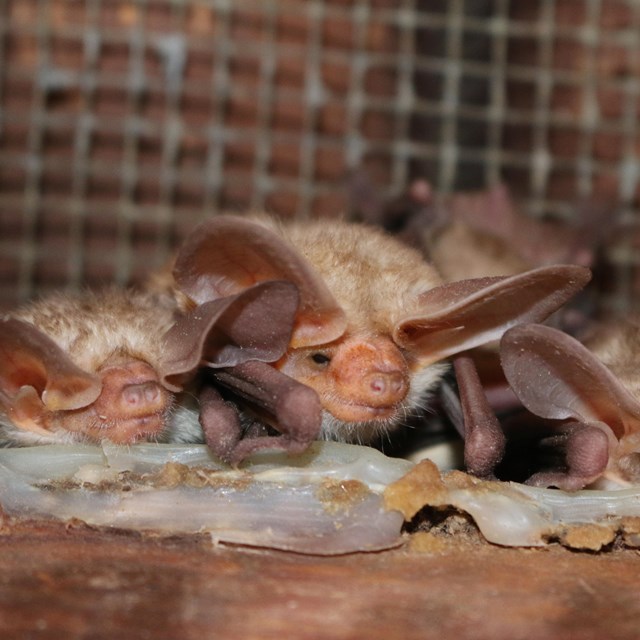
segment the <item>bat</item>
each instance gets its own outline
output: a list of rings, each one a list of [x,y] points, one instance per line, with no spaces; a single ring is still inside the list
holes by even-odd
[[[40,444],[108,441],[123,444],[147,441],[202,442],[203,436],[190,395],[204,361],[209,368],[227,368],[232,372],[249,361],[259,364],[279,358],[287,348],[299,297],[294,284],[283,282],[267,282],[198,307],[185,314],[179,313],[172,297],[114,288],[95,293],[68,294],[60,293],[26,305],[0,318],[0,446],[26,446]],[[256,329],[255,317],[262,319]]]
[[[62,293],[29,304],[4,316],[0,333],[0,407],[2,411],[0,438],[3,445],[15,444],[22,445],[97,441],[103,438],[120,443],[156,438],[162,432],[173,401],[172,395],[159,384],[155,366],[161,358],[161,344],[158,338],[168,330],[174,319],[173,309],[145,296],[129,295],[114,289],[99,296],[89,293],[76,296]]]
[[[535,324],[514,327],[503,335],[500,349],[506,378],[524,406],[547,426],[539,445],[556,454],[550,457],[554,464],[541,468],[526,479],[529,484],[573,490],[588,487],[628,486],[640,482],[640,378],[637,372],[637,361],[640,343],[640,317],[631,316],[604,323],[583,343],[556,329]]]
[[[443,376],[448,358],[500,337],[507,328],[522,322],[537,322],[547,317],[586,284],[591,274],[585,267],[569,265],[550,266],[507,277],[469,279],[454,283],[443,283],[435,269],[424,260],[422,254],[374,227],[335,220],[282,223],[266,216],[219,215],[199,225],[186,239],[169,275],[160,275],[154,286],[174,287],[180,307],[185,310],[222,297],[237,294],[258,282],[281,280],[296,284],[300,298],[287,351],[272,365],[280,372],[316,391],[322,407],[321,438],[366,443],[403,423],[409,415],[421,410]]]
[[[532,218],[521,212],[505,184],[498,184],[485,190],[439,194],[428,181],[423,179],[414,180],[405,193],[386,202],[377,194],[368,176],[360,172],[353,176],[351,187],[354,217],[381,226],[422,251],[447,281],[495,275],[510,275],[545,265],[567,263],[593,267],[599,247],[612,231],[610,222],[613,205],[603,203],[581,203],[575,223],[557,220]]]
[[[466,383],[462,390],[462,431],[469,427],[470,442],[465,441],[465,465],[470,472],[480,476],[521,481],[531,485],[575,491],[586,487],[605,489],[636,484],[640,479],[640,385],[635,362],[640,344],[640,317],[630,316],[601,324],[584,343],[555,328],[537,324],[524,324],[507,330],[500,341],[500,355],[506,378],[524,408],[509,420],[503,420],[501,425],[482,396],[482,387],[472,374],[466,376]]]

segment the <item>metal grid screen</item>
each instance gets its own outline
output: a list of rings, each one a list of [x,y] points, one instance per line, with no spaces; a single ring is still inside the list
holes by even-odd
[[[633,222],[639,194],[640,1],[593,0],[468,1],[392,0],[0,0],[0,309],[59,286],[134,281],[167,258],[172,248],[196,222],[219,209],[265,208],[286,216],[336,216],[348,206],[345,178],[349,170],[363,166],[390,193],[404,190],[412,177],[428,177],[441,191],[482,187],[502,179],[514,189],[532,215],[573,216],[576,196],[614,198]],[[625,266],[633,262],[632,239],[617,257]]]

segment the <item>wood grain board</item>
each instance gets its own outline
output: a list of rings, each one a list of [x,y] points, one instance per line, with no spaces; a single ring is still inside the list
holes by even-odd
[[[405,640],[437,638],[510,640],[525,639],[637,639],[640,627],[640,553],[623,548],[599,554],[572,552],[554,545],[541,549],[506,549],[467,539],[430,538],[428,534],[414,534],[404,547],[391,551],[323,558],[262,550],[212,546],[204,536],[165,538],[40,521],[7,522],[0,532],[0,636],[3,640],[31,638],[98,639],[152,638],[156,639],[257,638]]]

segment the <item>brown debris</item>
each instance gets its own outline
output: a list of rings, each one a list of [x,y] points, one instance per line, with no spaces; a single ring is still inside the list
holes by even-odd
[[[409,540],[409,549],[412,553],[427,554],[441,554],[450,551],[451,541],[430,531],[419,531],[412,535]]]
[[[99,492],[116,492],[129,491],[135,488],[146,488],[171,489],[183,486],[194,488],[213,487],[225,487],[240,490],[247,488],[252,481],[250,474],[241,474],[236,471],[232,477],[221,471],[204,467],[191,466],[175,462],[167,462],[159,471],[152,473],[140,474],[129,471],[120,472],[115,478],[106,478],[95,483],[73,478],[68,478],[60,480],[51,480],[36,487],[53,491],[65,491],[81,489]]]
[[[434,463],[429,460],[422,460],[409,473],[387,487],[384,493],[384,500],[385,508],[389,510],[397,510],[404,514],[405,520],[410,520],[427,504],[440,503],[446,500],[447,490],[443,482],[438,469]]]
[[[336,481],[328,479],[318,488],[317,497],[327,512],[333,514],[340,511],[347,511],[367,497],[371,493],[366,484],[357,480],[348,480]]]
[[[569,527],[562,533],[560,541],[565,546],[574,549],[594,551],[599,551],[613,542],[616,537],[616,530],[605,525],[591,524],[586,524]]]

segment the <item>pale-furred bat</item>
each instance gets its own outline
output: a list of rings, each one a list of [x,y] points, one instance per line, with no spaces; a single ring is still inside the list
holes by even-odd
[[[87,294],[75,295],[60,293],[26,305],[4,316],[0,324],[0,436],[2,443],[22,445],[95,441],[105,438],[115,442],[132,442],[159,437],[163,433],[174,396],[159,384],[156,369],[162,353],[161,338],[174,322],[174,312],[169,302],[150,296],[131,296],[113,288],[102,295]]]
[[[530,412],[543,420],[548,430],[537,446],[547,452],[547,463],[535,471],[526,481],[531,484],[574,490],[584,487],[606,488],[610,486],[624,486],[640,483],[640,376],[638,372],[638,359],[640,352],[640,316],[630,316],[609,321],[594,329],[584,344],[557,329],[534,324],[514,328],[505,334],[501,343],[501,357],[506,377],[519,399]]]
[[[268,281],[200,306],[185,314],[178,314],[174,299],[165,296],[114,288],[77,294],[59,293],[28,304],[0,318],[0,446],[26,446],[40,444],[108,441],[125,444],[143,441],[202,442],[197,405],[190,396],[190,385],[196,383],[200,367],[225,368],[233,373],[235,367],[252,366],[260,381],[265,363],[278,359],[288,346],[299,296],[294,284]],[[291,391],[277,380],[280,400]],[[319,407],[316,424],[319,429]]]
[[[446,285],[418,251],[372,227],[333,220],[279,222],[262,215],[247,217],[222,214],[201,224],[185,240],[170,275],[159,275],[155,286],[173,286],[184,309],[237,293],[258,282],[281,280],[295,282],[301,295],[288,350],[274,365],[279,371],[317,391],[323,410],[321,437],[356,442],[369,442],[375,435],[401,425],[408,416],[424,407],[443,375],[446,358],[495,339],[516,323],[542,321],[585,285],[591,275],[586,268],[570,265],[546,267],[507,277],[470,279]]]
[[[523,324],[506,331],[500,342],[500,355],[506,378],[524,408],[500,424],[482,396],[481,384],[471,376],[461,394],[465,406],[462,432],[468,425],[471,442],[465,444],[465,463],[468,470],[477,475],[572,491],[584,488],[606,489],[640,483],[640,378],[637,367],[640,350],[640,316],[630,316],[609,321],[595,328],[585,344],[555,328],[539,324]]]

